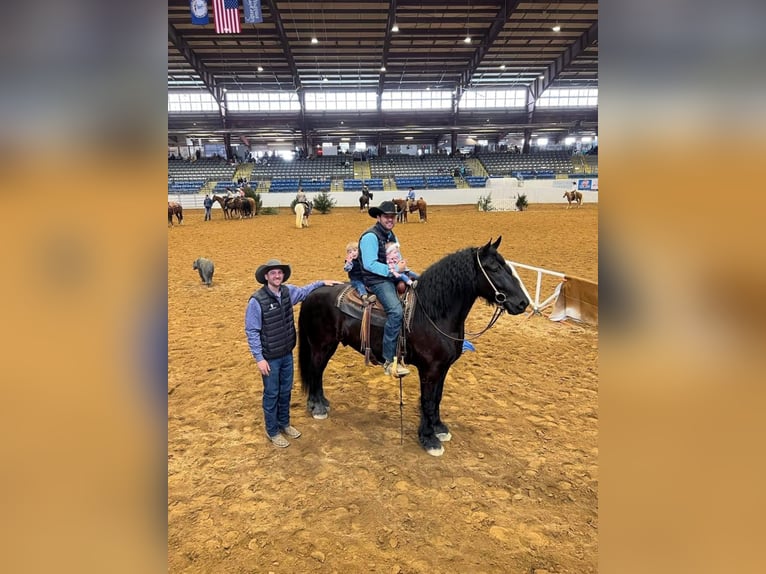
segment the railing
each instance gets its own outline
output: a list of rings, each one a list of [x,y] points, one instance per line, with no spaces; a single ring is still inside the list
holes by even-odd
[[[543,273],[564,280],[565,274],[506,260],[506,262],[511,268],[514,274],[519,280],[521,287],[532,307],[532,313],[539,314],[545,308],[553,303],[559,295],[562,282],[558,282],[553,293],[542,302],[540,300]],[[529,293],[521,278],[515,268],[518,267],[536,272],[536,285],[534,299]]]

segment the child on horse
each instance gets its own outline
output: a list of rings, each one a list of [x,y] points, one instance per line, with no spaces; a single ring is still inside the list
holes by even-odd
[[[397,271],[399,263],[402,259],[399,244],[395,242],[390,242],[385,245],[386,253],[386,260],[390,271],[397,281],[404,281],[406,285],[414,288],[416,286],[419,275],[408,268],[402,271]]]
[[[351,284],[357,292],[365,305],[372,304],[377,300],[376,294],[369,294],[362,280],[362,272],[361,263],[359,259],[359,252],[358,243],[352,242],[346,246],[346,256],[343,269],[347,272]]]

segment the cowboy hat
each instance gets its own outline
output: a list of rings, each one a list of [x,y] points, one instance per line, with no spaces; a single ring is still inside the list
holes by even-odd
[[[291,274],[291,269],[289,265],[283,264],[277,259],[270,259],[264,264],[258,267],[255,273],[255,277],[258,282],[265,285],[267,282],[265,275],[270,271],[274,269],[280,269],[284,272],[283,282],[287,281]]]
[[[389,215],[396,215],[396,207],[392,201],[384,201],[378,206],[369,208],[368,213],[371,217],[375,218],[379,216],[384,214]]]

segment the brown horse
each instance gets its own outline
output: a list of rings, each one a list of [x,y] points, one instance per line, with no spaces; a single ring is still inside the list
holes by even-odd
[[[395,198],[391,200],[395,204],[397,213],[396,217],[396,221],[400,223],[407,222],[407,212],[408,214],[407,205],[407,200],[400,198]]]
[[[183,220],[183,208],[179,203],[175,202],[168,202],[168,225],[173,226],[173,216],[175,215],[179,224],[181,224]]]
[[[417,201],[409,202],[405,199],[397,198],[392,200],[397,209],[397,222],[408,222],[408,213],[418,212],[420,222],[427,222],[427,203],[421,196]]]
[[[576,203],[578,208],[581,205],[583,196],[581,192],[574,190],[573,191],[565,192],[563,196],[565,198],[568,200],[568,205],[567,210],[571,207],[572,202]]]
[[[411,203],[409,207],[409,212],[412,213],[418,210],[419,218],[420,222],[427,222],[427,202],[421,196],[419,199]]]
[[[256,205],[254,198],[244,197],[235,197],[227,203],[229,209],[232,214],[238,214],[240,219],[245,218],[251,218],[254,214]]]
[[[234,198],[223,197],[216,195],[212,196],[213,201],[218,202],[222,209],[225,219],[229,219],[231,216],[230,210],[231,206],[231,200]]]

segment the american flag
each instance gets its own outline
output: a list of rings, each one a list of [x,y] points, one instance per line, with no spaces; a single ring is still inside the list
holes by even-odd
[[[238,9],[239,0],[213,0],[214,15],[216,32],[220,34],[225,34],[240,33],[240,21]]]

